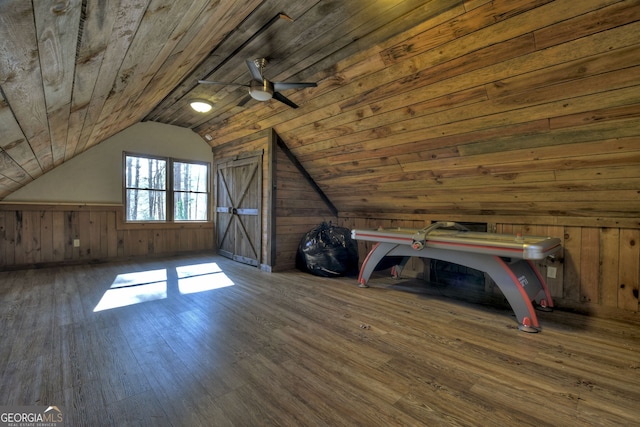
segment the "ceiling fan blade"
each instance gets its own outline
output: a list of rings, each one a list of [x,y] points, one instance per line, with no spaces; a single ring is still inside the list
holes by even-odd
[[[254,60],[251,60],[247,59],[246,62],[248,68],[251,75],[253,79],[259,82],[263,82],[263,78],[260,70],[258,66]]]
[[[317,87],[317,83],[305,82],[273,82],[274,91],[278,91],[292,89],[297,89],[311,87]]]
[[[216,81],[200,80],[199,80],[198,83],[203,84],[215,84],[219,85],[238,86],[247,87],[250,85],[234,83]]]
[[[295,109],[299,106],[278,92],[274,92],[273,95],[273,99],[275,99]]]

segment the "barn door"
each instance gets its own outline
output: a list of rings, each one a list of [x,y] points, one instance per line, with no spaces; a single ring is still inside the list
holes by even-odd
[[[216,233],[218,253],[226,257],[248,264],[258,266],[260,262],[261,244],[261,216],[262,184],[262,155],[239,159],[224,159],[216,164]]]

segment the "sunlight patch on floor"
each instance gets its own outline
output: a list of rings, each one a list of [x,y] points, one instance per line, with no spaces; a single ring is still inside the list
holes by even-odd
[[[98,304],[93,311],[96,312],[151,301],[167,298],[167,274],[166,270],[153,270],[149,271],[121,274],[117,276],[109,290],[107,290]]]
[[[216,263],[205,263],[192,265],[176,267],[175,272],[162,269],[118,274],[93,311],[97,312],[157,300],[166,299],[172,293],[168,290],[177,288],[180,294],[193,294],[231,286],[235,283],[228,277]]]
[[[167,282],[167,269],[159,269],[157,270],[150,270],[138,272],[126,273],[117,275],[111,287],[112,288],[126,287],[158,282]]]
[[[194,265],[178,267],[176,268],[178,279],[178,287],[181,294],[191,294],[235,285],[233,281],[224,273],[216,263],[207,263]]]

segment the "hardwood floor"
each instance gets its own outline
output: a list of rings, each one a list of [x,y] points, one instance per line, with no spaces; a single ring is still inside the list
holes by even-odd
[[[408,426],[639,425],[640,416],[640,325],[561,312],[539,313],[544,332],[530,335],[518,331],[511,310],[468,303],[421,292],[391,289],[386,278],[372,280],[370,289],[359,289],[354,278],[325,279],[298,272],[268,273],[212,255],[140,262],[114,263],[0,273],[0,405],[57,405],[62,408],[67,426]]]

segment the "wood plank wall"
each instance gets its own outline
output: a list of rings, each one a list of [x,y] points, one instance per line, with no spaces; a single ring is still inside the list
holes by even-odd
[[[123,224],[122,219],[122,205],[92,205],[0,204],[0,269],[15,268],[25,268],[56,263],[71,263],[101,261],[125,258],[136,256],[153,256],[214,250],[214,238],[212,223],[184,224]],[[80,241],[80,247],[73,246],[76,239]]]
[[[222,124],[202,125],[198,133],[210,133],[219,144],[244,137],[255,129],[274,128],[341,212],[357,216],[391,212],[491,214],[546,216],[548,223],[556,217],[595,224],[603,219],[630,228],[639,228],[640,142],[639,23],[640,9],[638,1],[596,0],[539,0],[481,1],[463,2],[439,16],[336,63],[334,68],[318,74],[320,87],[290,95],[303,106],[301,114],[275,109],[266,104],[245,109]]]
[[[276,211],[276,247],[277,254],[275,270],[283,270],[295,268],[295,261],[296,253],[302,237],[307,232],[324,221],[337,223],[337,218],[333,216],[329,208],[325,205],[320,196],[312,187],[289,159],[281,148],[277,147],[275,151],[277,168]]]
[[[638,290],[640,286],[640,230],[634,229],[603,227],[589,227],[517,223],[491,223],[492,217],[488,216],[484,219],[488,226],[488,230],[508,234],[518,233],[556,237],[562,240],[563,248],[553,259],[538,263],[541,273],[545,276],[551,293],[557,306],[589,314],[607,316],[625,316],[640,312]],[[340,225],[351,228],[363,228],[394,227],[423,228],[434,220],[448,218],[401,219],[393,220],[388,217],[350,217],[339,219]],[[420,277],[424,267],[420,260],[416,259],[406,266],[405,277]],[[358,241],[360,262],[372,247],[371,242]],[[497,295],[501,293],[489,279],[485,288],[486,293]],[[556,268],[556,278],[548,278],[547,270],[550,266]],[[471,217],[469,221],[482,222],[482,217]]]

